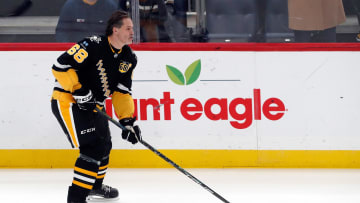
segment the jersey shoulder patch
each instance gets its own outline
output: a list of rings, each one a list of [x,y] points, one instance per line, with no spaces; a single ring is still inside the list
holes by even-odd
[[[91,42],[93,42],[99,44],[100,44],[101,40],[102,42],[102,37],[95,35],[91,36],[88,38]]]
[[[103,38],[99,36],[93,35],[93,36],[85,38],[77,43],[84,49],[88,51],[99,46],[102,43],[103,39]]]

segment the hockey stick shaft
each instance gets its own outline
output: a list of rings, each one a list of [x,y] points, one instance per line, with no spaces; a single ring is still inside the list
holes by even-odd
[[[222,201],[226,203],[231,203],[206,185],[188,172],[171,160],[163,154],[157,150],[149,144],[143,140],[140,140],[139,142],[156,154],[159,156],[174,167],[178,170],[184,174],[192,180],[197,183],[212,194],[218,198]],[[101,109],[96,108],[96,111],[100,113],[100,114],[104,116],[111,122],[123,130],[127,130],[125,127],[115,120],[108,115],[107,116],[106,112],[99,110]]]

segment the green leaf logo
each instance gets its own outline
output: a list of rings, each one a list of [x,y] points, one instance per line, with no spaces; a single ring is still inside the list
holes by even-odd
[[[168,65],[166,65],[167,72],[169,77],[174,83],[179,85],[183,85],[185,84],[184,81],[184,77],[183,75],[179,70],[172,66]]]
[[[199,59],[194,62],[188,67],[187,68],[184,75],[176,68],[172,66],[168,65],[166,65],[166,67],[167,73],[169,77],[175,84],[182,85],[189,85],[195,82],[199,77],[201,70],[201,60]]]

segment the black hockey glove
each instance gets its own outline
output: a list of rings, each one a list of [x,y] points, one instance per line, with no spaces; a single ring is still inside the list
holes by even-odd
[[[132,143],[133,144],[135,144],[142,139],[141,134],[140,128],[136,125],[135,127],[134,125],[134,121],[135,123],[136,118],[125,118],[120,120],[120,124],[124,126],[127,130],[123,130],[122,133],[122,138]]]
[[[74,91],[73,96],[78,106],[81,110],[94,110],[96,106],[96,103],[92,93],[91,90],[88,90],[81,88],[78,90]]]

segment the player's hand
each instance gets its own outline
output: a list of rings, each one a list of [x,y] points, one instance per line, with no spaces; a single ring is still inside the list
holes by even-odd
[[[94,110],[96,106],[96,103],[92,93],[91,90],[88,90],[81,88],[78,90],[74,91],[73,96],[78,106],[81,110]]]
[[[124,126],[127,130],[123,130],[122,133],[122,138],[132,143],[132,144],[136,144],[137,142],[141,141],[142,137],[141,138],[141,133],[140,129],[137,125],[135,126],[134,127],[134,123],[136,119],[137,118],[125,118],[120,120],[120,124]]]

